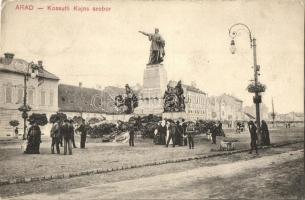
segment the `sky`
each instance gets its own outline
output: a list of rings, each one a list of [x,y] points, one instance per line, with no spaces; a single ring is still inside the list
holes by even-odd
[[[185,84],[196,82],[197,87],[206,92],[211,96],[224,93],[231,94],[243,100],[245,106],[252,105],[252,94],[248,93],[246,88],[253,76],[253,53],[250,47],[249,35],[246,29],[241,29],[235,41],[237,50],[235,54],[231,54],[229,49],[231,40],[228,34],[229,27],[236,23],[244,23],[249,27],[257,42],[257,61],[261,68],[259,81],[267,85],[267,89],[263,96],[263,102],[271,109],[271,99],[273,98],[276,112],[283,113],[292,111],[297,112],[303,112],[304,102],[304,6],[303,1],[291,0],[271,0],[267,1],[255,0],[154,1],[55,1],[6,1],[2,2],[1,25],[1,53],[12,52],[16,57],[31,61],[43,60],[46,69],[60,77],[60,83],[76,85],[80,82],[86,87],[106,86],[111,85],[123,87],[127,83],[131,85],[142,84],[144,70],[148,61],[150,43],[147,37],[139,33],[138,30],[153,33],[155,27],[159,28],[160,32],[166,43],[165,48],[166,54],[164,64],[169,80],[181,80]],[[48,10],[48,6],[59,7],[70,7],[69,11],[55,11]],[[92,7],[110,7],[109,12],[94,12]],[[82,11],[73,9],[76,5],[78,9],[85,7]],[[23,9],[16,9],[23,5]],[[26,9],[33,6],[33,10]]]

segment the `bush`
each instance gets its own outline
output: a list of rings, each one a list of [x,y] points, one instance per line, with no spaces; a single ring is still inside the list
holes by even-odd
[[[63,113],[57,112],[56,114],[52,114],[50,117],[49,121],[50,123],[54,123],[58,120],[62,122],[63,121],[66,119],[67,119],[67,115]]]
[[[82,120],[85,120],[80,116],[74,116],[72,120],[76,123],[80,125],[82,122]]]
[[[155,137],[154,136],[154,132],[157,127],[158,129],[158,124],[155,122],[150,122],[145,125],[143,130],[142,131],[143,136],[151,138]]]
[[[92,127],[88,130],[88,134],[93,138],[100,138],[104,136],[104,135],[108,135],[117,131],[116,126],[116,124],[112,123],[105,123],[97,125],[96,125]]]
[[[209,129],[210,130],[216,123],[214,121],[202,120],[198,120],[196,123],[196,129],[201,133],[207,133]]]
[[[143,116],[141,119],[142,124],[143,123],[156,122],[158,122],[162,120],[162,117],[160,116],[155,115],[151,114],[150,114],[146,116]]]
[[[31,125],[33,125],[35,121],[38,124],[36,125],[42,126],[46,125],[48,122],[48,118],[47,120],[46,114],[42,114],[34,113],[31,115],[30,115],[28,120]]]
[[[19,125],[19,121],[17,120],[12,120],[9,122],[10,126],[17,127]]]
[[[105,118],[101,118],[93,117],[89,119],[88,122],[90,124],[95,124],[105,120]]]

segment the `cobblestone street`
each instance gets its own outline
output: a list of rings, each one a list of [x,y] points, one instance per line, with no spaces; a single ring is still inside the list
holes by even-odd
[[[99,143],[95,140],[89,139],[87,145],[87,149],[74,149],[72,156],[56,155],[50,154],[48,146],[48,140],[44,141],[42,145],[42,150],[40,155],[25,155],[20,152],[20,148],[18,143],[9,142],[1,145],[1,161],[6,166],[1,172],[2,178],[25,177],[35,177],[45,175],[44,170],[48,170],[48,173],[57,173],[75,172],[96,169],[114,168],[124,166],[152,162],[150,161],[171,160],[181,158],[193,157],[199,155],[209,155],[219,153],[210,150],[218,148],[210,143],[204,136],[197,136],[195,143],[195,149],[190,150],[186,147],[165,148],[164,146],[156,146],[152,144],[150,139],[145,139],[137,138],[135,147],[131,148],[125,143]],[[187,162],[171,163],[155,166],[149,166],[141,168],[125,170],[87,176],[86,175],[73,178],[18,184],[13,184],[0,186],[0,192],[3,197],[13,195],[20,195],[35,192],[42,192],[51,191],[56,193],[61,192],[68,191],[73,188],[83,187],[97,183],[103,183],[121,181],[127,179],[137,179],[141,177],[147,177],[174,172],[182,172],[186,170],[207,166],[213,166],[243,160],[251,160],[257,158],[255,155],[250,155],[245,152],[237,154],[220,156],[197,160],[192,160]],[[287,129],[271,130],[272,143],[281,143],[289,141],[303,141],[302,128],[289,129],[289,140],[287,140]],[[260,157],[277,154],[300,149],[304,146],[302,142],[282,147],[260,150]],[[248,132],[237,134],[227,131],[227,137],[236,138],[240,141],[237,146],[237,149],[241,149],[248,148]],[[18,164],[13,165],[13,160],[14,155]],[[218,141],[222,138],[219,136]]]
[[[73,156],[68,156],[51,154],[50,149],[50,141],[48,137],[41,145],[41,154],[37,155],[29,155],[23,154],[20,147],[20,143],[10,143],[1,145],[0,161],[3,163],[0,173],[0,179],[7,178],[33,177],[45,175],[50,175],[83,171],[97,169],[114,168],[136,164],[141,164],[163,160],[183,158],[199,155],[220,153],[210,150],[218,148],[218,145],[212,145],[205,135],[198,135],[195,139],[195,149],[190,150],[186,146],[182,147],[177,146],[174,148],[170,147],[166,148],[163,146],[153,144],[151,139],[145,139],[137,138],[135,147],[130,148],[127,143],[101,143],[94,139],[89,138],[85,149],[73,148]],[[271,139],[273,143],[302,140],[303,136],[301,132],[301,128],[289,129],[290,133],[288,138],[286,133],[287,129],[277,130],[271,131]],[[249,133],[245,132],[241,134],[236,134],[228,129],[227,137],[239,139],[237,140],[241,141],[236,143],[236,149],[245,149],[249,148]],[[222,137],[218,137],[218,144]]]

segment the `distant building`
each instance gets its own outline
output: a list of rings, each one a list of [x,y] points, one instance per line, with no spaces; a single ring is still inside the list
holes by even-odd
[[[180,112],[179,116],[186,119],[187,120],[195,120],[200,119],[204,120],[207,119],[207,103],[208,97],[207,93],[204,92],[199,89],[193,84],[192,86],[184,84],[182,84],[183,92],[184,90],[185,104],[185,114],[181,113]],[[171,87],[175,87],[177,85],[177,81],[170,81],[169,84]],[[175,113],[171,114],[168,114],[164,113],[163,116],[176,118]]]
[[[9,137],[14,135],[13,128],[8,124],[12,120],[19,120],[19,133],[23,133],[23,122],[22,113],[17,109],[23,104],[24,92],[24,73],[25,75],[29,63],[24,60],[16,58],[15,59],[13,53],[0,58],[0,129],[0,137]],[[57,95],[58,93],[58,84],[59,78],[55,75],[49,72],[42,66],[42,62],[40,62],[39,72],[36,78],[34,79],[29,78],[27,85],[27,103],[32,109],[29,113],[29,115],[33,113],[45,113],[48,117],[52,114],[58,111]],[[50,128],[49,124],[41,128],[43,134],[48,134]]]
[[[126,89],[112,86],[105,87],[104,90],[100,90],[91,88],[82,87],[82,85],[80,82],[79,86],[68,85],[64,84],[59,84],[58,89],[58,101],[59,111],[65,113],[69,118],[73,118],[75,116],[82,116],[85,120],[94,117],[104,117],[108,120],[126,120],[127,116],[121,114],[118,109],[115,105],[115,96],[125,93],[125,90]]]
[[[82,85],[80,82],[79,86],[68,85],[64,84],[59,84],[58,89],[58,101],[59,111],[66,113],[69,117],[80,116],[84,118],[94,117],[98,117],[110,112],[115,112],[114,99],[106,93],[100,90],[89,88],[82,87]]]
[[[184,91],[185,101],[185,111],[188,115],[188,119],[195,120],[200,119],[204,120],[207,119],[207,101],[208,97],[207,93],[204,92],[194,86],[184,85],[183,83],[182,87]]]
[[[283,114],[275,113],[275,121],[279,121],[286,122],[290,121],[291,122],[304,122],[304,113],[292,112],[287,113]],[[269,115],[268,121],[272,121],[272,117],[270,112]]]
[[[261,120],[268,120],[269,117],[268,112],[269,109],[268,108],[264,103],[261,103],[260,106],[260,116]],[[251,114],[251,115],[256,117],[256,105],[254,104],[250,106],[245,106],[244,109],[245,112]]]
[[[231,95],[225,94],[223,94],[219,96],[213,96],[209,97],[208,102],[208,108],[207,119],[214,120],[226,121],[230,121],[232,122],[238,120],[242,120],[244,119],[243,106],[243,101]]]

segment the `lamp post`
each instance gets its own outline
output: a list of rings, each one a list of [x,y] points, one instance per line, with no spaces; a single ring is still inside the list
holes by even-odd
[[[231,45],[230,49],[232,54],[234,54],[236,50],[235,44],[234,40],[240,30],[247,30],[249,35],[250,42],[250,46],[253,50],[253,59],[254,67],[253,65],[254,71],[254,85],[252,84],[251,83],[248,87],[248,91],[252,93],[254,93],[253,102],[255,103],[256,109],[256,120],[258,135],[258,143],[261,144],[262,142],[261,132],[260,123],[260,104],[262,101],[260,93],[265,91],[265,86],[258,81],[258,76],[261,74],[257,73],[260,71],[260,67],[257,63],[256,46],[256,41],[255,37],[253,37],[251,32],[248,26],[242,23],[236,23],[231,26],[229,30],[229,35],[232,39],[230,45]],[[246,29],[241,29],[244,28]]]
[[[32,62],[28,64],[26,67],[26,71],[24,73],[24,92],[23,105],[17,109],[22,112],[22,117],[24,120],[24,128],[23,139],[26,139],[26,127],[27,129],[26,121],[28,117],[28,113],[31,109],[31,108],[27,103],[27,82],[29,79],[30,76],[33,79],[35,79],[38,74],[38,69],[39,67]]]

